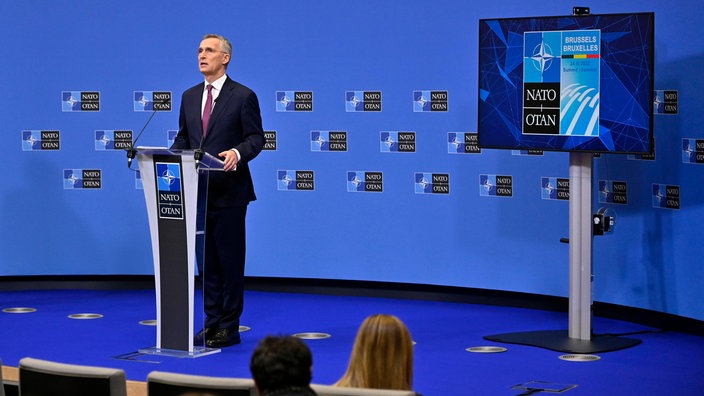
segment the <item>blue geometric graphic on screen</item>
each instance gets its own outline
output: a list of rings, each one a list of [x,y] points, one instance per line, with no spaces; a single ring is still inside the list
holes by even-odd
[[[22,131],[22,151],[32,151],[41,149],[41,131],[30,131],[24,130],[26,131]]]
[[[598,87],[590,87],[585,85],[571,84],[562,88],[560,104],[562,110],[560,116],[562,130],[560,134],[565,135],[598,136],[599,128],[598,123],[599,119],[600,99]]]
[[[488,21],[487,24],[490,29],[494,32],[496,38],[497,38],[506,46],[508,46],[508,43],[501,25],[497,21],[493,20],[495,21]]]
[[[171,163],[156,163],[157,177],[157,187],[158,191],[181,192],[181,170],[179,164]]]

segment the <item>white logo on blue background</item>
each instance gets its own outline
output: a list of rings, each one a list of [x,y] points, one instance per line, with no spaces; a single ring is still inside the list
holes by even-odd
[[[181,171],[180,164],[176,163],[156,163],[157,184],[157,191],[177,192],[181,192]]]

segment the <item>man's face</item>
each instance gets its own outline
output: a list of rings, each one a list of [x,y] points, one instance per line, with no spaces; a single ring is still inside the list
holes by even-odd
[[[200,72],[210,81],[217,79],[225,73],[226,65],[230,59],[230,55],[222,51],[220,41],[216,38],[206,38],[201,43],[198,50],[198,62]]]

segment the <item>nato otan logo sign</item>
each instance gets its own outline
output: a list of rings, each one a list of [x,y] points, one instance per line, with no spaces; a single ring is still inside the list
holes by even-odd
[[[383,176],[382,172],[376,171],[347,171],[347,192],[383,192]]]
[[[273,130],[266,130],[268,131],[264,131],[264,137],[265,141],[264,143],[263,150],[268,151],[276,151],[277,149],[277,131]]]
[[[347,131],[311,131],[311,151],[315,152],[328,151],[346,152],[348,147],[347,136]]]
[[[345,96],[346,112],[382,112],[382,95],[381,91],[346,91]]]
[[[674,115],[678,114],[678,90],[655,90],[654,96],[653,109],[654,114],[665,115]]]
[[[100,92],[96,91],[62,91],[62,112],[96,112],[100,111]]]
[[[314,171],[310,170],[277,170],[277,189],[280,191],[296,191],[294,190],[313,191],[315,188]]]
[[[569,178],[545,177],[541,177],[541,198],[544,200],[569,200],[570,195],[569,190],[570,185]]]
[[[438,173],[416,172],[414,177],[415,191],[416,194],[450,194],[450,178],[448,173]]]
[[[22,130],[22,150],[26,151],[60,150],[60,130]]]
[[[416,151],[416,133],[411,131],[380,131],[380,152],[385,153],[412,153]]]
[[[133,91],[134,111],[136,112],[167,111],[171,111],[172,107],[172,94],[168,91]]]
[[[698,139],[686,138],[682,140],[682,163],[703,164],[704,162],[704,139]]]
[[[628,204],[627,193],[627,182],[623,181],[599,180],[598,185],[599,199],[599,203]]]
[[[157,162],[155,164],[156,172],[157,196],[157,209],[159,214],[159,218],[164,219],[183,219],[183,197],[181,181],[181,166],[179,163]]]
[[[481,154],[481,149],[478,145],[478,133],[452,132],[448,132],[447,138],[448,150],[448,154]]]
[[[126,149],[132,146],[132,138],[133,132],[130,130],[95,130],[95,150],[98,151],[121,150]]]
[[[680,210],[680,186],[654,183],[652,186],[652,207],[657,208]]]
[[[313,112],[313,91],[276,91],[276,112]]]
[[[448,91],[440,91],[420,90],[418,91],[413,91],[413,112],[448,112]]]
[[[479,174],[479,196],[513,197],[512,176],[508,175]]]
[[[523,118],[522,133],[541,135],[568,135],[599,136],[600,84],[600,30],[571,30],[569,31],[533,31],[524,33],[523,74]]]
[[[64,169],[63,174],[63,183],[64,189],[100,189],[102,186],[102,173],[100,169]]]

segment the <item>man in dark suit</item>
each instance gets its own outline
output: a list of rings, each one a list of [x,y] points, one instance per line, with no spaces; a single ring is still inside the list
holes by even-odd
[[[194,344],[218,348],[240,343],[239,319],[243,309],[243,299],[245,256],[245,218],[248,203],[256,199],[248,162],[255,158],[263,148],[264,136],[258,100],[256,94],[250,89],[227,77],[226,70],[232,56],[232,47],[228,40],[222,36],[209,34],[204,37],[198,49],[198,65],[206,81],[185,91],[182,96],[179,120],[179,130],[172,146],[173,149],[200,149],[224,160],[224,172],[206,172],[201,174],[200,181],[207,179],[207,208],[205,220],[204,263],[202,270],[205,319],[204,328],[194,337]],[[202,182],[198,193],[206,191]]]

